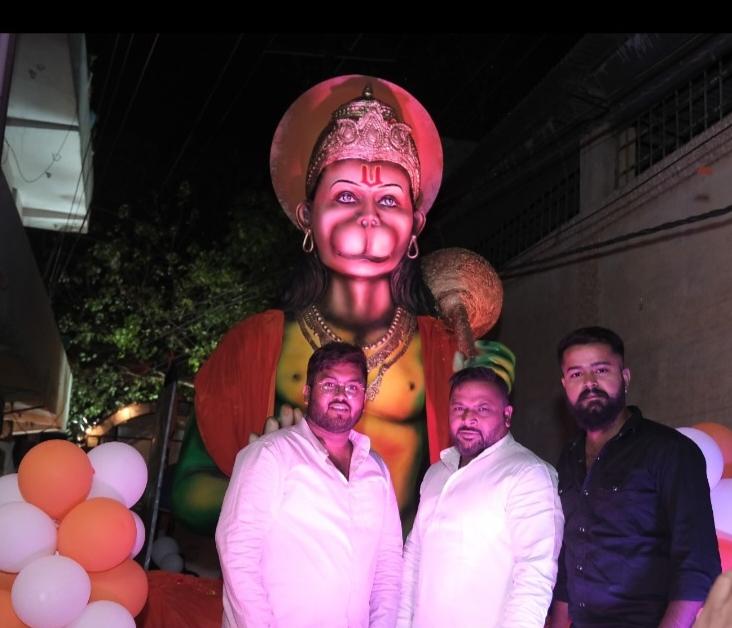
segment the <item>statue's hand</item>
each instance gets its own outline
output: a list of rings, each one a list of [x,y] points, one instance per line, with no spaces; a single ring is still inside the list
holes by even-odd
[[[280,408],[279,416],[269,416],[265,422],[263,434],[267,434],[284,427],[288,427],[300,422],[303,418],[303,414],[299,407],[294,408],[288,404],[283,404]],[[248,443],[252,443],[261,436],[251,432]]]

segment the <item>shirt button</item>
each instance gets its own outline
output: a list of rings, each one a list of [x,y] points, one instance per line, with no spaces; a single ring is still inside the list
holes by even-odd
[[[589,496],[589,491],[588,489],[584,489],[582,493],[585,496]]]
[[[586,603],[584,602],[579,602],[579,607],[583,609],[586,608]]]
[[[619,486],[615,485],[613,486],[612,487],[612,492],[616,493],[617,492],[619,491]]]
[[[584,534],[586,532],[586,528],[584,526],[580,526],[578,529],[578,531],[582,534]]]
[[[581,573],[582,571],[583,573],[583,566],[581,564],[577,564],[576,566],[576,570]]]

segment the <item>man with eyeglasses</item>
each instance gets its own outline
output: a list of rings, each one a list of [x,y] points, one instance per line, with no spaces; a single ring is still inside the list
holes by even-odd
[[[224,627],[243,626],[331,627],[394,626],[398,607],[402,562],[402,537],[398,508],[388,469],[380,457],[370,449],[369,438],[353,430],[364,408],[367,365],[363,351],[349,343],[333,342],[318,348],[309,360],[304,394],[307,406],[303,421],[263,436],[238,452],[215,536],[224,578]]]
[[[552,597],[563,530],[563,516],[557,492],[557,475],[555,469],[514,440],[509,431],[513,410],[509,400],[509,384],[490,367],[467,367],[452,376],[449,411],[449,427],[454,446],[441,452],[439,461],[429,468],[423,481],[416,520],[405,547],[405,567],[398,626],[518,627],[522,628],[543,627]]]

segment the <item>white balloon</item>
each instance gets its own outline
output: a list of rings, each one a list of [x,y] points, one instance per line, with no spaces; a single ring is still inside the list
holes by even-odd
[[[168,536],[160,536],[154,541],[151,554],[153,559],[158,566],[162,566],[162,562],[167,555],[172,554],[178,554],[180,549],[176,540]]]
[[[175,572],[182,572],[184,565],[184,560],[180,554],[167,554],[162,560],[159,564],[160,569],[164,571]]]
[[[101,480],[97,479],[95,474],[93,478],[90,491],[86,499],[88,500],[93,498],[102,497],[113,499],[121,503],[127,507],[124,497],[113,487]]]
[[[92,449],[88,455],[94,469],[93,483],[101,482],[115,490],[123,499],[125,506],[129,508],[137,502],[144,492],[147,482],[147,466],[144,458],[134,447],[120,442],[108,442]]]
[[[82,613],[73,623],[69,624],[67,628],[135,628],[135,622],[133,617],[125,607],[115,602],[106,600],[100,600],[89,603]]]
[[[133,558],[138,555],[142,548],[144,544],[145,540],[145,528],[144,524],[139,516],[134,511],[130,511],[135,521],[136,527],[136,540],[129,558]]]
[[[732,478],[722,478],[712,491],[710,496],[714,515],[715,528],[719,531],[732,535]]]
[[[0,507],[0,571],[15,573],[42,556],[49,556],[55,552],[57,543],[57,531],[56,526],[52,519],[39,508],[26,502],[11,502]]]
[[[699,429],[690,427],[680,427],[676,430],[689,438],[699,447],[703,454],[706,462],[706,472],[710,490],[714,489],[721,478],[724,470],[724,458],[721,450],[718,444],[711,436]]]
[[[12,473],[0,477],[0,506],[13,502],[24,502],[18,486],[18,473]]]
[[[66,626],[80,616],[89,601],[92,586],[87,572],[75,561],[67,557],[56,555],[39,558],[26,567],[18,575],[13,584],[11,595],[13,609],[21,620],[33,628],[60,628]]]

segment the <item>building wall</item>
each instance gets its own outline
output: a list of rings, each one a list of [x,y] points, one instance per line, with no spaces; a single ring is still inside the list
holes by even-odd
[[[17,403],[35,408],[20,414],[12,413],[6,417],[15,423],[15,432],[30,431],[52,427],[64,428],[68,417],[71,375],[68,363],[45,288],[4,176],[0,175],[0,394],[8,404]]]
[[[732,304],[732,214],[717,219],[678,228],[605,250],[600,255],[573,261],[544,272],[504,280],[505,305],[496,335],[517,353],[516,411],[513,430],[516,438],[550,461],[556,462],[563,442],[575,431],[564,407],[555,350],[558,339],[577,326],[600,324],[616,330],[626,343],[626,362],[632,373],[628,402],[639,405],[647,416],[672,426],[691,425],[700,421],[715,421],[732,427]],[[607,195],[607,177],[591,171],[611,167],[607,149],[611,142],[599,140],[594,149],[582,151],[582,212],[569,226],[549,237],[516,262],[524,262],[732,204],[732,121],[728,117],[623,187]],[[591,189],[593,185],[605,186],[603,190]]]

